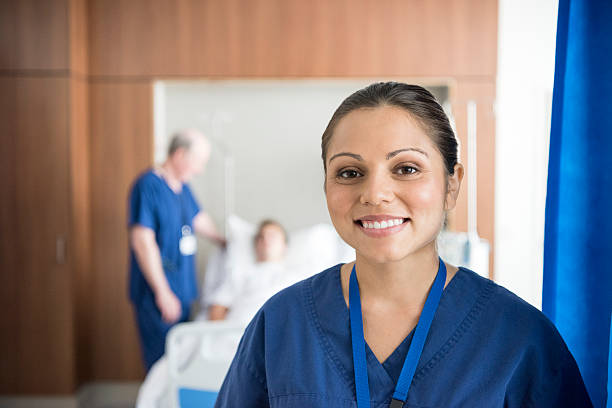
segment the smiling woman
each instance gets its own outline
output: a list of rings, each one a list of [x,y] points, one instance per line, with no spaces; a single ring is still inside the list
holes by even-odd
[[[342,238],[357,251],[357,256],[364,255],[378,263],[400,261],[408,254],[425,248],[432,265],[438,262],[435,252],[435,240],[442,226],[446,211],[454,208],[464,168],[455,161],[448,171],[435,144],[424,132],[420,124],[399,107],[384,106],[376,108],[363,108],[354,110],[343,117],[334,130],[334,137],[327,143],[330,158],[326,165],[327,171],[325,183],[328,208],[334,225]],[[380,223],[401,218],[402,223],[392,228],[381,229]],[[368,227],[372,221],[374,229]],[[371,240],[372,236],[381,239]]]
[[[217,400],[217,407],[356,407],[448,407],[452,406],[489,407],[578,407],[591,406],[576,363],[553,325],[540,312],[506,290],[470,270],[447,264],[438,257],[436,241],[448,211],[455,207],[464,171],[457,159],[457,142],[442,107],[428,91],[417,86],[391,82],[373,84],[349,96],[337,109],[323,135],[322,146],[327,206],[336,231],[356,252],[355,262],[337,265],[277,294],[262,307],[247,329]]]

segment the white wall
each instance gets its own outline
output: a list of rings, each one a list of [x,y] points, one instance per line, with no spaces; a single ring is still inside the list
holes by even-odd
[[[535,306],[541,308],[543,256],[544,218],[551,102],[554,77],[554,68],[557,4],[556,0],[499,0],[498,65],[496,116],[496,165],[495,274],[497,282],[511,290]]]

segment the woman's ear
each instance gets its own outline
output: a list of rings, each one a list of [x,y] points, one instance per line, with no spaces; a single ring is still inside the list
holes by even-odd
[[[461,163],[457,163],[454,167],[454,173],[448,176],[448,181],[446,198],[445,203],[445,210],[449,211],[455,208],[461,184],[464,174],[464,168]]]

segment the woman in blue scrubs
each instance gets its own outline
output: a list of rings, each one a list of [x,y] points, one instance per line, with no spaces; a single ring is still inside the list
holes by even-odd
[[[422,87],[393,82],[372,84],[348,97],[335,112],[322,137],[322,150],[327,204],[331,219],[340,236],[357,251],[355,262],[337,265],[278,293],[265,304],[248,326],[217,400],[216,407],[592,407],[575,361],[555,328],[543,314],[507,290],[469,270],[444,263],[437,254],[436,239],[448,212],[455,207],[464,171],[457,159],[457,141],[446,116],[435,98]]]

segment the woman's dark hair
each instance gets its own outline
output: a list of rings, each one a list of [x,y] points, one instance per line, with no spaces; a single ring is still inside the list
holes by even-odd
[[[340,120],[352,111],[364,108],[374,108],[382,106],[391,106],[403,109],[411,115],[422,126],[424,131],[432,140],[443,158],[447,174],[452,175],[457,159],[458,144],[448,118],[441,106],[432,94],[423,87],[396,82],[378,82],[357,91],[345,99],[335,111],[323,134],[321,143],[323,164],[326,172],[326,160],[328,147],[335,128]]]

